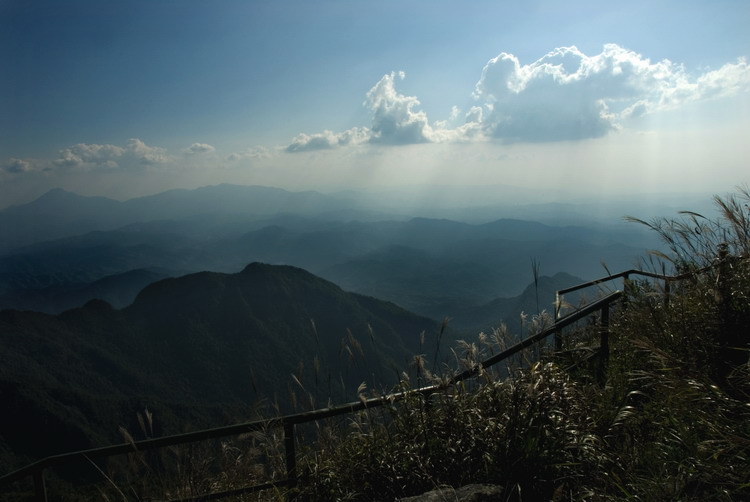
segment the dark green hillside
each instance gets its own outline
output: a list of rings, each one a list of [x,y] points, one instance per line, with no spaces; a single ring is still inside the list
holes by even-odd
[[[0,400],[12,404],[13,414],[2,414],[2,450],[12,453],[1,460],[3,467],[62,451],[118,441],[117,427],[121,424],[137,431],[136,413],[146,407],[153,412],[160,432],[166,433],[250,418],[253,406],[263,400],[268,404],[277,399],[283,410],[290,411],[295,400],[304,408],[314,399],[352,399],[363,380],[371,388],[394,383],[411,355],[420,350],[420,333],[426,330],[426,343],[434,343],[438,328],[433,321],[408,313],[390,303],[343,292],[340,288],[299,268],[253,263],[237,274],[201,273],[156,282],[143,290],[132,305],[119,311],[100,299],[57,316],[8,310],[0,312]],[[294,373],[304,389],[291,378]]]

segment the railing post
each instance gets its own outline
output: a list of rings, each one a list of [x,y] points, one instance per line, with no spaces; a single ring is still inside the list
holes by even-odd
[[[559,352],[562,351],[562,337],[561,330],[559,329],[554,332],[554,343],[555,351]]]
[[[601,316],[600,347],[602,351],[604,359],[607,360],[609,357],[609,315],[610,311],[609,308],[609,304],[602,305]]]
[[[555,312],[554,321],[556,324],[560,316],[561,309],[562,303],[562,297],[559,293],[559,291],[556,291],[555,296]],[[562,349],[562,335],[560,330],[556,330],[554,333],[554,347],[555,351],[560,352]]]
[[[33,476],[35,491],[35,498],[36,502],[47,502],[47,496],[45,483],[44,478],[44,468],[40,468],[34,471]]]
[[[600,363],[599,378],[601,383],[606,382],[606,372],[609,356],[609,316],[610,312],[608,303],[602,306],[601,313],[600,338]]]
[[[294,434],[295,428],[295,423],[285,422],[283,427],[284,431],[284,436],[286,460],[286,466],[287,478],[294,484],[296,484],[297,473],[296,472],[296,463],[295,440]]]

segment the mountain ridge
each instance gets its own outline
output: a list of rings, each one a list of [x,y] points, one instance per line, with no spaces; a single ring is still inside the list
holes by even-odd
[[[255,402],[279,402],[282,409],[291,410],[290,391],[300,403],[313,399],[354,399],[358,385],[367,381],[368,387],[387,386],[421,347],[420,334],[426,333],[426,343],[434,345],[439,327],[435,321],[412,314],[393,304],[345,292],[336,285],[296,267],[252,263],[236,274],[204,272],[160,280],[146,287],[133,304],[120,310],[99,299],[55,316],[28,311],[0,310],[0,355],[5,362],[0,369],[0,400],[14,405],[14,412],[0,417],[0,452],[12,449],[13,455],[0,459],[4,467],[67,450],[85,448],[118,440],[117,423],[136,428],[135,415],[146,407],[153,411],[163,433],[182,433],[183,429],[251,418]],[[305,387],[304,391],[292,384],[292,373]]]
[[[112,230],[125,224],[201,214],[235,214],[270,215],[286,211],[309,214],[339,210],[352,206],[333,197],[313,191],[293,192],[278,188],[255,185],[237,185],[223,184],[190,190],[176,189],[152,195],[134,198],[123,201],[97,196],[83,196],[58,188],[49,191],[31,202],[11,206],[0,211],[0,235],[4,236],[0,244],[0,253],[44,240],[82,234],[94,230]]]

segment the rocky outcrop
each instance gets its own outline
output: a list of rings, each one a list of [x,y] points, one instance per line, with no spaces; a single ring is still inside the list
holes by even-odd
[[[398,499],[398,502],[496,502],[501,500],[501,496],[503,492],[503,488],[497,485],[479,484],[472,484],[456,489],[449,487],[439,488],[425,493],[421,495]]]

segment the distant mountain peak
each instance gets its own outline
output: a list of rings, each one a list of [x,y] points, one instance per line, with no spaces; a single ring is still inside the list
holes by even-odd
[[[308,275],[312,277],[313,274],[299,267],[288,265],[276,265],[260,262],[252,262],[243,268],[239,275],[248,274],[258,272],[266,272],[283,271],[287,273],[300,273]]]
[[[107,201],[116,202],[115,200],[102,196],[90,196],[82,195],[58,187],[51,189],[35,200],[28,204],[37,204],[47,202],[64,202],[84,200],[93,201]]]
[[[46,198],[60,196],[64,194],[67,195],[78,195],[73,192],[64,189],[59,187],[57,187],[49,190],[39,198]]]
[[[35,205],[62,202],[66,202],[84,197],[73,192],[57,187],[49,190],[36,199],[24,205]]]

